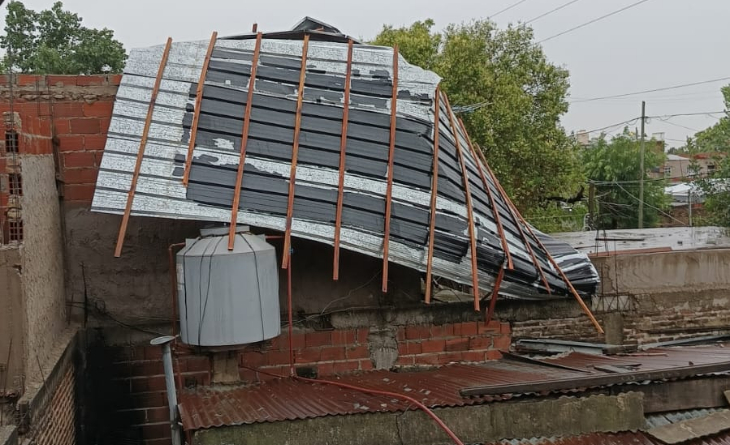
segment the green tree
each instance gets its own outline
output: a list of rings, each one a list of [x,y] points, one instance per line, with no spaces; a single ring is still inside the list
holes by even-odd
[[[730,227],[730,92],[730,85],[721,89],[725,103],[726,115],[711,127],[697,133],[692,140],[688,141],[687,147],[690,153],[709,153],[714,154],[714,160],[716,168],[714,172],[709,173],[707,177],[699,179],[698,184],[704,195],[704,204],[709,223],[726,227]]]
[[[623,133],[614,137],[609,142],[603,135],[583,150],[583,166],[587,179],[595,184],[595,192],[598,204],[598,214],[594,221],[597,227],[607,229],[638,228],[638,207],[640,168],[640,151],[641,143],[625,129]],[[656,150],[654,141],[647,141],[645,145],[644,200],[643,218],[645,227],[654,227],[658,221],[660,212],[668,203],[664,193],[664,181],[651,178],[645,172],[659,169],[665,159],[664,153]]]
[[[540,46],[535,43],[532,29],[524,25],[511,26],[506,29],[498,29],[491,21],[476,21],[468,24],[451,25],[442,33],[432,32],[433,20],[426,20],[404,28],[385,27],[374,40],[373,44],[390,46],[397,44],[402,55],[410,62],[434,71],[442,77],[441,87],[449,96],[452,106],[484,104],[475,110],[460,114],[472,139],[483,151],[507,191],[526,216],[540,212],[548,205],[545,198],[556,196],[570,197],[578,191],[582,178],[577,147],[560,126],[558,118],[568,110],[566,99],[569,86],[567,70],[549,63]]]
[[[5,35],[0,36],[0,47],[6,51],[2,62],[3,68],[26,73],[51,74],[91,74],[104,72],[107,65],[109,72],[117,73],[122,71],[127,55],[122,43],[114,39],[114,32],[105,28],[100,30],[82,26],[82,18],[72,12],[64,10],[62,2],[55,2],[51,9],[38,12],[28,9],[21,1],[13,1],[8,4],[8,11],[6,16]]]

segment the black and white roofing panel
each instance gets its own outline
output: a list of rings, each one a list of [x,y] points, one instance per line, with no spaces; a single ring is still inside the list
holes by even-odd
[[[157,96],[132,207],[131,215],[230,222],[255,38],[217,39],[206,72],[188,187],[182,181],[196,102],[197,87],[209,41],[173,43]],[[548,255],[529,233],[481,162],[470,150],[468,139],[442,97],[440,101],[438,176],[433,274],[464,284],[472,284],[471,251],[464,179],[456,147],[458,140],[470,187],[480,287],[489,292],[506,257],[496,220],[500,219],[515,269],[506,271],[501,291],[507,297],[533,299],[566,296],[566,285],[551,264]],[[383,257],[383,247],[393,79],[393,48],[354,44],[346,145],[341,247],[374,257]],[[258,60],[237,223],[284,231],[285,224],[303,41],[263,38]],[[340,150],[348,44],[313,40],[308,43],[291,235],[333,245],[339,177]],[[434,145],[435,95],[440,78],[434,73],[409,64],[399,55],[398,62],[395,139],[389,260],[420,271],[426,271]],[[91,210],[119,214],[124,212],[151,97],[164,46],[132,50],[117,95]],[[581,294],[594,293],[599,277],[586,256],[543,234],[538,235]],[[532,250],[550,286],[549,295],[529,251]]]

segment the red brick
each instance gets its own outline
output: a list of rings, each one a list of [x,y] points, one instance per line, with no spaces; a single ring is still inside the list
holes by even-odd
[[[97,168],[77,168],[75,169],[66,169],[64,173],[64,179],[65,183],[70,185],[77,184],[94,184],[96,181],[98,170]]]
[[[97,162],[97,158],[101,157],[94,152],[64,152],[63,155],[64,168],[94,168],[98,166]]]
[[[76,76],[75,83],[78,86],[101,86],[106,84],[106,76],[98,75],[90,75],[86,76]]]
[[[419,355],[413,356],[415,364],[426,365],[436,365],[441,364],[439,356],[441,354],[423,354]]]
[[[121,82],[122,77],[123,76],[118,74],[116,75],[112,75],[108,76],[108,80],[109,84],[115,86],[119,86]]]
[[[332,345],[332,336],[330,331],[322,331],[320,332],[312,332],[306,333],[305,338],[305,345],[307,348],[312,347]]]
[[[485,323],[480,321],[477,325],[478,333],[493,332],[498,333],[500,330],[500,322],[495,320],[491,320],[488,325]]]
[[[53,104],[53,115],[55,119],[62,118],[75,118],[84,116],[82,103],[78,102],[58,102]]]
[[[356,342],[360,344],[367,344],[369,333],[369,328],[359,328],[358,327],[357,332]]]
[[[85,135],[83,139],[84,140],[83,145],[84,149],[89,150],[104,150],[107,138],[106,135],[98,134],[100,135]]]
[[[76,86],[76,76],[62,75],[45,75],[45,81],[46,85],[51,86]]]
[[[462,323],[458,323],[454,325],[454,332],[456,336],[473,336],[478,334],[477,322],[464,322]]]
[[[100,129],[100,133],[106,135],[108,132],[111,120],[111,116],[108,117],[99,119]]]
[[[438,354],[439,364],[446,364],[454,362],[462,362],[462,352],[446,352],[448,353]]]
[[[169,408],[151,408],[146,410],[146,418],[148,422],[153,423],[169,421]]]
[[[267,354],[271,352],[264,353],[257,351],[247,351],[241,354],[240,361],[240,365],[251,368],[257,368],[267,363]]]
[[[499,351],[495,350],[490,350],[486,352],[486,359],[489,360],[497,360],[502,358],[502,354]]]
[[[333,365],[334,370],[334,374],[343,374],[353,372],[359,369],[359,361],[352,361],[350,362],[335,362]]]
[[[86,117],[101,117],[106,118],[111,117],[113,108],[114,102],[110,101],[98,101],[90,104],[86,103],[82,104],[83,115]]]
[[[90,202],[94,197],[94,184],[74,184],[68,185],[68,184],[63,186],[63,200],[68,201]]]
[[[138,377],[130,379],[131,391],[133,393],[139,393],[160,391],[164,391],[166,388],[164,374],[159,376],[147,377]]]
[[[471,337],[469,340],[469,350],[484,350],[492,348],[493,342],[492,337],[485,337]]]
[[[406,340],[405,327],[400,327],[397,329],[396,336],[396,340],[399,342],[404,341]]]
[[[181,365],[181,372],[209,372],[211,367],[210,361],[208,357],[195,356],[191,357],[188,357],[179,361]]]
[[[339,346],[334,346],[332,347],[327,347],[321,348],[320,353],[320,360],[324,361],[341,360],[345,360],[347,357],[345,347]]]
[[[511,327],[508,321],[504,323],[501,323],[500,328],[500,333],[505,334],[510,334],[511,332]]]
[[[370,353],[367,346],[355,346],[346,348],[346,359],[362,359],[370,357]]]
[[[98,134],[102,133],[100,122],[100,119],[96,118],[76,118],[70,120],[70,130],[71,134]]]
[[[443,352],[445,348],[445,340],[435,339],[434,340],[430,340],[422,342],[421,346],[423,353],[430,353]]]
[[[445,351],[465,351],[469,349],[470,342],[469,338],[458,338],[446,340],[445,345]]]
[[[157,346],[143,346],[143,355],[146,360],[158,360],[162,358],[162,351],[161,347]]]
[[[330,362],[326,363],[318,363],[317,366],[317,370],[318,376],[330,376],[335,374],[334,367],[334,363]]]
[[[454,326],[451,324],[445,324],[447,325],[435,326],[431,326],[431,334],[433,338],[451,337],[454,336]]]
[[[60,135],[56,138],[58,138],[60,151],[82,151],[84,148],[84,137],[80,135]]]
[[[510,349],[511,343],[511,337],[507,335],[503,335],[505,336],[500,336],[495,338],[494,341],[494,348],[503,351],[507,351]]]
[[[307,348],[296,351],[295,360],[296,363],[312,363],[320,361],[320,350],[316,348]]]
[[[422,345],[420,342],[407,342],[406,345],[406,353],[409,354],[419,354],[423,352]]]
[[[355,343],[356,335],[356,330],[336,330],[331,333],[331,345],[351,345]]]
[[[267,365],[281,365],[288,364],[290,360],[290,355],[288,351],[268,351],[263,354]]]
[[[19,74],[15,76],[16,80],[16,84],[19,86],[31,86],[36,85],[36,82],[42,82],[41,76],[29,74]]]
[[[142,437],[146,439],[155,439],[166,438],[171,436],[171,430],[169,421],[165,422],[153,424],[146,424],[141,426]]]
[[[485,360],[485,356],[486,356],[484,351],[464,351],[466,352],[462,352],[462,360],[466,362],[482,362]]]
[[[430,338],[430,326],[407,326],[405,332],[406,339],[410,340],[417,339],[426,339]]]
[[[367,371],[373,370],[374,366],[371,360],[367,359],[368,360],[360,360],[359,363],[360,370]]]
[[[53,154],[53,149],[52,140],[47,137],[32,137],[22,136],[19,142],[19,152],[22,154]]]
[[[415,364],[414,358],[415,356],[399,356],[396,361],[396,365],[403,366],[410,366]]]

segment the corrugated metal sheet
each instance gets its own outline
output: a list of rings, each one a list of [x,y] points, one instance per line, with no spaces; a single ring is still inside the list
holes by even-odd
[[[393,412],[406,410],[405,403],[324,384],[315,384],[291,379],[280,379],[249,387],[202,388],[180,394],[180,407],[184,428],[192,430],[220,426],[302,419],[332,415],[341,415],[371,412]],[[510,394],[465,398],[460,395],[460,390],[469,387],[499,386],[512,383],[537,384],[555,380],[575,379],[576,388],[559,392],[564,394],[579,393],[587,389],[580,387],[580,379],[587,376],[584,372],[504,359],[479,365],[453,365],[417,372],[376,371],[359,375],[342,376],[337,381],[366,388],[403,394],[416,398],[429,407],[454,407],[509,400],[526,394]],[[644,354],[617,359],[583,354],[570,354],[560,359],[575,368],[588,370],[593,374],[612,375],[596,369],[595,366],[609,362],[613,364],[630,363],[643,370],[666,369],[687,365],[680,362],[686,357],[699,356],[704,363],[718,363],[730,360],[730,350],[719,348],[708,348],[703,352],[690,351],[704,348],[673,348],[659,353],[666,353],[663,364]],[[708,349],[718,350],[712,359]]]
[[[375,257],[383,256],[384,226],[393,70],[393,48],[354,45],[350,103],[343,102],[348,45],[334,39],[308,43],[291,235],[333,245],[339,171],[343,107],[349,107],[341,239],[341,247]],[[182,182],[196,101],[197,86],[209,42],[173,42],[155,105],[131,215],[230,222],[241,138],[255,42],[251,35],[216,41],[205,77],[188,188]],[[485,187],[478,169],[486,167],[468,148],[468,138],[459,125],[451,126],[453,115],[441,99],[439,126],[439,169],[433,273],[470,286],[472,254],[477,256],[480,287],[489,291],[506,256],[495,219],[499,215],[515,269],[506,273],[502,294],[519,298],[552,298],[567,294],[565,285],[535,240],[524,242],[519,231],[525,229],[490,176]],[[288,39],[263,38],[255,79],[238,223],[276,230],[285,230],[290,170],[303,42]],[[392,261],[422,271],[426,270],[430,204],[437,75],[412,65],[398,57],[398,89],[389,256]],[[91,210],[115,214],[124,211],[155,79],[163,53],[163,46],[132,50],[118,92]],[[592,294],[599,278],[588,258],[563,243],[541,235],[544,243],[579,291]],[[470,252],[464,174],[470,183],[477,251]],[[540,269],[544,271],[553,295],[548,295],[528,251],[528,244],[535,252]],[[455,144],[462,146],[466,171],[462,172]],[[493,207],[487,190],[496,198]]]
[[[566,437],[540,438],[521,439],[505,440],[491,444],[484,445],[665,445],[661,441],[648,435],[643,432],[622,432],[620,433],[596,433],[578,436]],[[706,437],[685,442],[684,445],[730,445],[730,433],[726,432],[715,436]]]
[[[714,408],[712,409],[701,409],[682,411],[654,414],[646,416],[646,428],[649,429],[672,424],[693,419],[701,418],[713,413],[726,410],[718,408]]]

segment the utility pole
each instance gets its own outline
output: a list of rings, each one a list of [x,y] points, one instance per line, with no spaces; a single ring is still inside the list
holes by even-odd
[[[646,118],[645,113],[645,101],[642,101],[641,124],[641,131],[640,135],[641,139],[640,148],[640,167],[639,190],[638,224],[638,228],[643,228],[644,193],[644,180],[645,170],[644,166],[645,148],[645,122]]]

